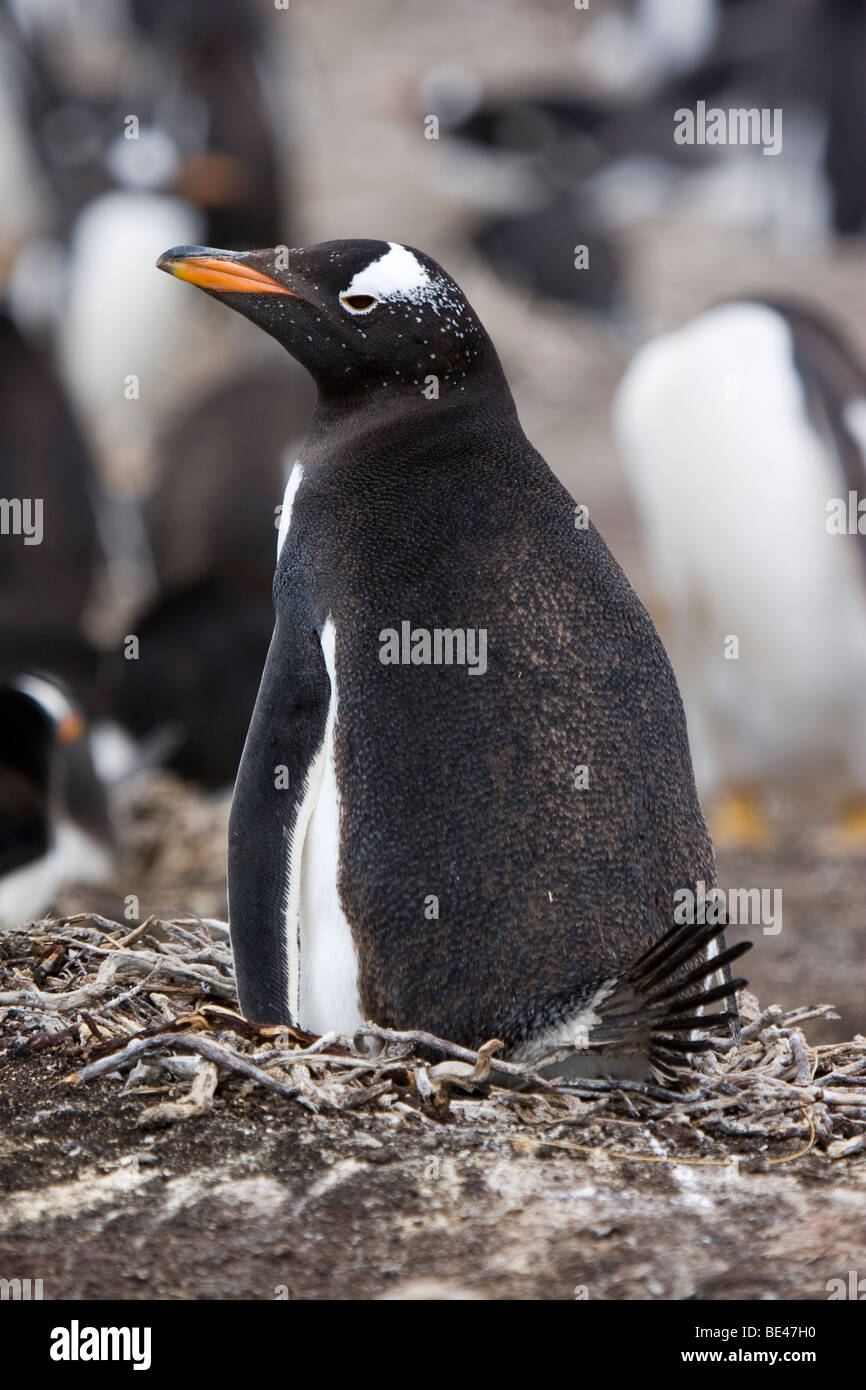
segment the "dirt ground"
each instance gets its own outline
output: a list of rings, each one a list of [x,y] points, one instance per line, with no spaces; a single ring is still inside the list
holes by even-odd
[[[107,1080],[82,1089],[59,1084],[63,1063],[41,1061],[6,1067],[0,1099],[0,1184],[6,1194],[0,1218],[0,1271],[44,1280],[45,1298],[368,1300],[372,1299],[611,1300],[825,1299],[827,1281],[866,1267],[866,1162],[832,1166],[816,1153],[779,1168],[756,1156],[732,1169],[611,1159],[544,1146],[528,1152],[479,1126],[458,1129],[419,1120],[390,1135],[366,1115],[323,1119],[286,1100],[242,1094],[244,1083],[229,1082],[211,1113],[151,1135],[134,1125],[142,1101]]]
[[[808,827],[797,835],[785,839],[773,851],[718,851],[719,883],[731,885],[778,887],[782,890],[783,913],[782,928],[778,935],[765,934],[762,925],[728,929],[731,943],[749,937],[754,947],[740,965],[751,986],[762,999],[775,999],[787,1008],[806,1003],[830,1002],[836,1006],[839,1021],[815,1020],[809,1035],[816,1042],[836,1041],[866,1033],[866,855],[838,855],[821,848],[822,827]]]
[[[44,923],[4,939],[0,967],[0,1277],[40,1279],[47,1299],[634,1300],[825,1299],[829,1281],[866,1267],[866,1042],[814,1046],[815,1019],[769,1015],[747,991],[742,997],[743,1050],[722,1038],[675,1091],[644,1092],[631,1083],[513,1090],[492,1073],[470,1088],[412,1057],[411,1048],[371,1055],[331,1041],[252,1026],[237,1014],[227,942],[219,928],[150,922],[132,930],[93,917]]]

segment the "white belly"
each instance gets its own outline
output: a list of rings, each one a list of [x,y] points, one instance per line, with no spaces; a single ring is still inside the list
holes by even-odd
[[[359,1000],[357,955],[352,935],[339,899],[337,881],[339,854],[339,801],[334,754],[334,742],[337,707],[334,623],[328,618],[322,633],[323,652],[331,684],[331,697],[323,743],[310,774],[308,795],[315,797],[301,853],[298,930],[299,956],[298,1022],[303,1029],[319,1034],[332,1030],[349,1035],[363,1022]]]

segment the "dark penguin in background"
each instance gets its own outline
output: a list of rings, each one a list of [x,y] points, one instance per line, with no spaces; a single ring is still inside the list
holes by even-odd
[[[160,475],[143,511],[158,593],[135,618],[134,629],[140,640],[139,659],[129,662],[118,652],[112,663],[113,712],[120,723],[141,738],[165,730],[171,745],[167,766],[210,790],[231,786],[235,778],[273,627],[272,590],[280,501],[309,421],[314,395],[309,377],[297,367],[288,380],[284,368],[261,365],[219,384],[172,421],[157,443]]]
[[[6,313],[0,309],[0,492],[6,508],[0,520],[0,677],[26,669],[48,670],[68,683],[79,697],[94,699],[97,681],[95,652],[85,636],[82,619],[93,588],[102,570],[103,556],[98,527],[100,494],[90,453],[58,375],[47,353],[29,341]]]
[[[472,1046],[498,1036],[510,1056],[536,1064],[577,1043],[591,1054],[580,1066],[670,1071],[695,1044],[688,1036],[705,1004],[734,995],[719,926],[674,926],[675,892],[713,881],[713,854],[696,795],[681,704],[669,662],[650,619],[592,525],[582,529],[574,502],[524,436],[494,347],[457,285],[423,252],[380,241],[337,241],[291,252],[285,269],[279,251],[236,253],[180,246],[161,257],[159,267],[220,297],[279,340],[311,372],[319,392],[313,418],[284,497],[275,588],[276,625],[235,788],[228,845],[230,918],[242,1010],[249,1016],[349,1034],[367,1017],[394,1027],[422,1028]]]
[[[93,766],[84,713],[60,684],[45,677],[27,673],[0,685],[0,928],[16,926],[42,915],[53,903],[58,888],[65,882],[97,882],[108,876],[114,864],[115,843],[103,786]]]
[[[102,696],[97,653],[84,628],[85,611],[104,564],[98,524],[101,496],[87,445],[49,355],[23,335],[5,312],[0,311],[0,670],[0,928],[38,917],[52,905],[58,888],[67,881],[95,881],[107,876],[113,864],[114,841],[102,783],[93,765],[84,711],[101,712]]]
[[[24,337],[10,317],[0,309],[0,491],[3,497],[41,501],[42,526],[29,537],[5,535],[0,554],[0,623],[26,616],[29,623],[46,623],[62,634],[70,625],[78,627],[101,559],[95,507],[96,486],[91,458],[60,381],[48,356]]]
[[[472,244],[501,277],[541,296],[596,312],[627,314],[630,255],[624,228],[673,211],[775,238],[782,247],[825,244],[830,233],[862,233],[866,227],[866,8],[861,0],[688,0],[636,0],[620,5],[607,2],[587,28],[578,51],[578,72],[571,87],[535,87],[482,94],[481,83],[470,76],[461,90],[450,73],[433,71],[423,92],[423,112],[440,112],[445,133],[473,152],[476,187],[483,188],[485,169],[495,176],[491,189],[503,187],[503,173],[511,172],[510,200],[472,230]],[[784,110],[784,158],[764,160],[759,151],[674,143],[674,112],[694,109],[700,100],[709,108]],[[587,245],[586,265],[576,274],[573,246]]]

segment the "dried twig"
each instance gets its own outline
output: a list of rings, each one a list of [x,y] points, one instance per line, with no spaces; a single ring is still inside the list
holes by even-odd
[[[394,1030],[383,1028],[368,1021],[354,1033],[356,1047],[359,1040],[369,1036],[385,1043],[404,1044],[417,1048],[427,1048],[443,1052],[447,1055],[475,1065],[479,1058],[479,1053],[420,1030]],[[490,1071],[545,1089],[549,1089],[549,1083],[532,1070],[513,1063],[509,1063],[490,1056]],[[485,1049],[491,1045],[486,1042]]]
[[[110,1071],[117,1070],[140,1059],[143,1055],[172,1048],[197,1053],[211,1062],[237,1073],[287,1097],[298,1095],[298,1087],[286,1084],[248,1061],[238,1053],[207,1038],[194,1034],[171,1033],[157,1034],[146,1038],[134,1039],[119,1053],[113,1053],[61,1079],[65,1083],[78,1083],[91,1080]]]
[[[167,1101],[146,1109],[138,1116],[137,1125],[143,1128],[166,1125],[206,1113],[211,1108],[218,1081],[218,1069],[214,1062],[203,1057],[199,1057],[191,1087],[186,1096],[181,1101]]]

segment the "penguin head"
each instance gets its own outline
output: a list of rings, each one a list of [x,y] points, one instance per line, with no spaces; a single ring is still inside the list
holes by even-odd
[[[10,749],[16,740],[13,730],[17,730],[20,741],[25,728],[39,729],[54,744],[65,746],[73,743],[84,737],[86,726],[84,715],[63,685],[52,677],[28,672],[20,675],[11,683],[0,688],[0,694],[6,703],[4,707],[9,719],[4,725],[6,742]],[[17,710],[17,720],[12,714]]]
[[[321,243],[306,249],[274,248],[243,253],[188,246],[177,247],[160,256],[158,267],[222,300],[272,335],[309,371],[324,396],[356,395],[359,389],[421,392],[432,377],[447,386],[461,386],[472,375],[498,360],[489,337],[457,284],[427,254],[401,244],[371,240],[341,240]]]
[[[0,875],[5,873],[46,853],[50,843],[50,811],[53,751],[60,724],[73,715],[72,707],[59,687],[41,678],[26,676],[13,683],[0,685]]]
[[[50,675],[26,672],[0,684],[0,847],[5,845],[14,828],[16,799],[22,786],[29,788],[25,799],[39,805],[47,829],[50,817],[59,814],[71,819],[103,845],[113,845],[114,834],[102,779],[94,765],[86,715],[64,686]]]

